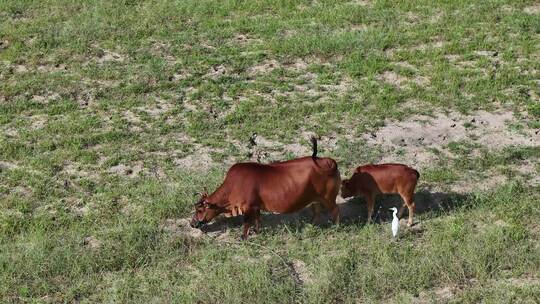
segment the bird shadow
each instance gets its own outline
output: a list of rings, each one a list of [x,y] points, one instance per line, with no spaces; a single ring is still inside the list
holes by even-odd
[[[451,211],[465,205],[470,198],[470,194],[437,192],[431,192],[427,190],[421,190],[415,193],[414,199],[416,206],[416,212],[414,216],[427,213],[431,216],[436,217]],[[262,227],[265,229],[276,229],[282,226],[286,226],[290,227],[294,230],[301,230],[308,224],[312,224],[312,212],[309,207],[294,213],[288,214],[281,214],[265,213],[261,214]],[[361,197],[357,197],[338,203],[340,209],[342,225],[363,225],[367,223],[367,210],[365,200]],[[374,223],[384,223],[392,220],[392,212],[388,209],[395,206],[399,209],[403,202],[400,196],[396,194],[378,195],[376,199],[373,218]],[[243,224],[243,216],[229,218],[223,217],[216,218],[213,222],[204,227],[203,231],[207,233],[215,233],[232,228],[237,228]],[[322,207],[321,217],[317,224],[323,227],[330,226],[332,222],[328,212]],[[407,210],[406,208],[403,217],[407,216]]]

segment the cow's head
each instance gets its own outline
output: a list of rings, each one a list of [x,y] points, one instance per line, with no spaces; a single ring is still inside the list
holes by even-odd
[[[189,225],[193,228],[201,228],[218,215],[223,212],[223,208],[220,207],[213,204],[208,201],[208,194],[206,190],[201,194],[197,194],[199,197],[198,201],[194,204],[195,206],[195,212],[191,221]]]
[[[341,190],[340,188],[342,198],[347,198],[351,197],[355,195],[353,187],[353,185],[350,179],[344,179],[341,183]]]

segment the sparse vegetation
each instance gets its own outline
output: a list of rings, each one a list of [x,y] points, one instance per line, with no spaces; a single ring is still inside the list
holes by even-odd
[[[535,303],[540,301],[540,231],[538,226],[540,195],[540,133],[539,80],[540,7],[533,1],[271,1],[101,1],[101,0],[0,1],[0,302],[46,302],[315,303],[414,303],[437,302]],[[418,225],[405,230],[397,242],[391,240],[384,207],[378,224],[364,225],[365,214],[362,199],[344,203],[345,223],[339,226],[309,224],[308,215],[265,216],[263,233],[239,243],[239,219],[219,221],[206,235],[189,229],[185,220],[192,212],[193,192],[217,187],[231,163],[250,160],[275,161],[309,154],[308,135],[321,134],[320,154],[337,159],[342,176],[348,176],[356,165],[371,162],[404,162],[420,169]],[[384,206],[398,206],[394,196],[378,200]],[[253,137],[256,145],[248,147],[249,137]]]

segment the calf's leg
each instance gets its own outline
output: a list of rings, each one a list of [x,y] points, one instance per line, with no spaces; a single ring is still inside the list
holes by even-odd
[[[400,192],[400,194],[408,209],[408,213],[409,213],[407,225],[412,227],[414,214],[416,208],[415,207],[415,202],[413,201],[414,193],[415,192],[408,192],[410,193],[402,194]],[[402,209],[404,209],[403,206]]]
[[[412,226],[413,222],[414,213],[416,208],[414,201],[411,200],[411,202],[408,206],[409,211],[408,226]]]
[[[367,193],[363,196],[365,196],[367,205],[368,214],[367,218],[367,222],[370,223],[372,222],[372,217],[374,208],[375,198],[375,194],[373,193]]]

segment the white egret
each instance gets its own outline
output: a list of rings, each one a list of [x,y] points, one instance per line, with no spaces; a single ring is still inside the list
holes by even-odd
[[[391,225],[393,237],[396,237],[398,233],[399,227],[399,220],[397,216],[397,213],[398,211],[396,207],[393,207],[388,210],[393,210],[393,214],[392,227]]]

